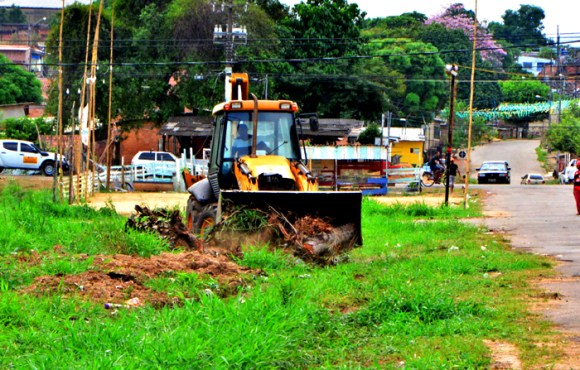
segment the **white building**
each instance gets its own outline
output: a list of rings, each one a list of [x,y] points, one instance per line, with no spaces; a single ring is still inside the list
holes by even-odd
[[[518,57],[517,62],[519,64],[527,71],[537,76],[542,70],[546,66],[555,64],[555,61],[551,59],[540,58],[532,54],[526,54]]]

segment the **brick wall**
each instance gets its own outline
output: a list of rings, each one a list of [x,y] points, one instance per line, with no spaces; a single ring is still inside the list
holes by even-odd
[[[133,157],[138,151],[149,150],[162,150],[161,147],[162,137],[158,134],[159,128],[152,123],[143,123],[139,128],[135,128],[129,131],[123,131],[121,135],[122,137],[120,145],[120,154],[124,159],[124,164],[130,164]]]
[[[159,128],[152,123],[144,123],[141,127],[133,129],[129,131],[124,131],[121,133],[120,150],[120,155],[124,160],[124,164],[130,164],[133,157],[138,151],[151,150],[161,150],[160,146],[162,142],[162,137],[158,134]],[[105,158],[104,152],[106,145],[106,140],[102,140],[95,143],[95,155],[99,163],[105,163]],[[57,136],[43,136],[43,141],[46,147],[50,148],[57,146]],[[68,149],[70,136],[65,134],[63,138],[65,145]],[[121,164],[121,159],[119,158],[117,163]],[[115,153],[115,149],[113,146],[112,153]],[[113,163],[115,165],[116,158]]]

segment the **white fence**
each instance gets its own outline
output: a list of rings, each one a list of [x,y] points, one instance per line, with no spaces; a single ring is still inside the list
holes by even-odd
[[[186,191],[182,171],[187,168],[191,174],[207,176],[208,166],[208,160],[204,159],[196,159],[191,152],[189,160],[184,152],[176,162],[153,162],[149,164],[111,166],[110,171],[110,182],[114,190],[134,190],[136,183],[172,183],[175,191]],[[99,169],[95,183],[95,189],[104,189],[107,176],[107,168],[102,165]]]

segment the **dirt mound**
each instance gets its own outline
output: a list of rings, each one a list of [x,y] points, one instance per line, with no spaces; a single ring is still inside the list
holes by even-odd
[[[224,297],[236,293],[239,287],[243,286],[249,277],[265,274],[260,270],[254,270],[240,266],[230,260],[228,256],[222,255],[215,251],[205,252],[192,251],[180,253],[164,253],[148,258],[125,255],[100,255],[92,256],[93,264],[90,271],[74,275],[41,276],[35,279],[34,283],[22,290],[26,293],[40,295],[48,293],[58,293],[67,296],[75,296],[102,303],[108,307],[125,306],[137,306],[148,303],[156,307],[169,306],[182,303],[179,298],[169,296],[164,293],[156,292],[145,285],[149,280],[161,276],[172,277],[179,273],[197,273],[201,278],[210,277],[218,282],[217,287],[213,289],[208,288],[203,291],[207,294],[214,294]],[[36,253],[25,259],[31,263],[35,263],[41,260]],[[80,255],[79,259],[88,259],[88,255]]]

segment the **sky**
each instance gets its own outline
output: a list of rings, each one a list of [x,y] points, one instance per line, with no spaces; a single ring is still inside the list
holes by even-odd
[[[480,22],[489,21],[503,22],[501,17],[508,9],[518,11],[521,4],[533,5],[542,8],[545,13],[543,33],[549,38],[556,40],[559,28],[561,42],[580,41],[580,18],[577,11],[577,0],[477,0],[477,15]],[[453,1],[447,0],[349,0],[349,3],[357,3],[360,9],[367,13],[366,19],[373,18],[399,15],[403,13],[417,11],[429,17],[440,13],[452,3],[461,2],[468,10],[475,10],[476,0],[468,0],[464,1],[458,0]],[[14,4],[22,6],[60,7],[63,0],[0,0],[0,6],[7,6]],[[301,2],[301,0],[280,0],[280,2],[291,6]],[[85,3],[89,0],[65,0],[65,5],[71,4],[76,1]],[[576,42],[574,46],[580,45]]]
[[[503,22],[501,16],[508,10],[518,11],[521,4],[537,6],[544,10],[545,16],[543,22],[544,28],[543,33],[549,38],[555,40],[558,33],[558,26],[562,42],[580,40],[580,20],[577,0],[478,0],[477,5],[477,17],[480,22],[487,21]],[[359,8],[367,13],[366,19],[379,17],[396,16],[404,13],[416,11],[424,14],[429,17],[440,13],[453,3],[463,3],[466,9],[475,11],[475,0],[464,1],[434,0],[351,0],[347,2],[358,4]],[[291,6],[301,2],[300,0],[280,0],[280,2]]]

